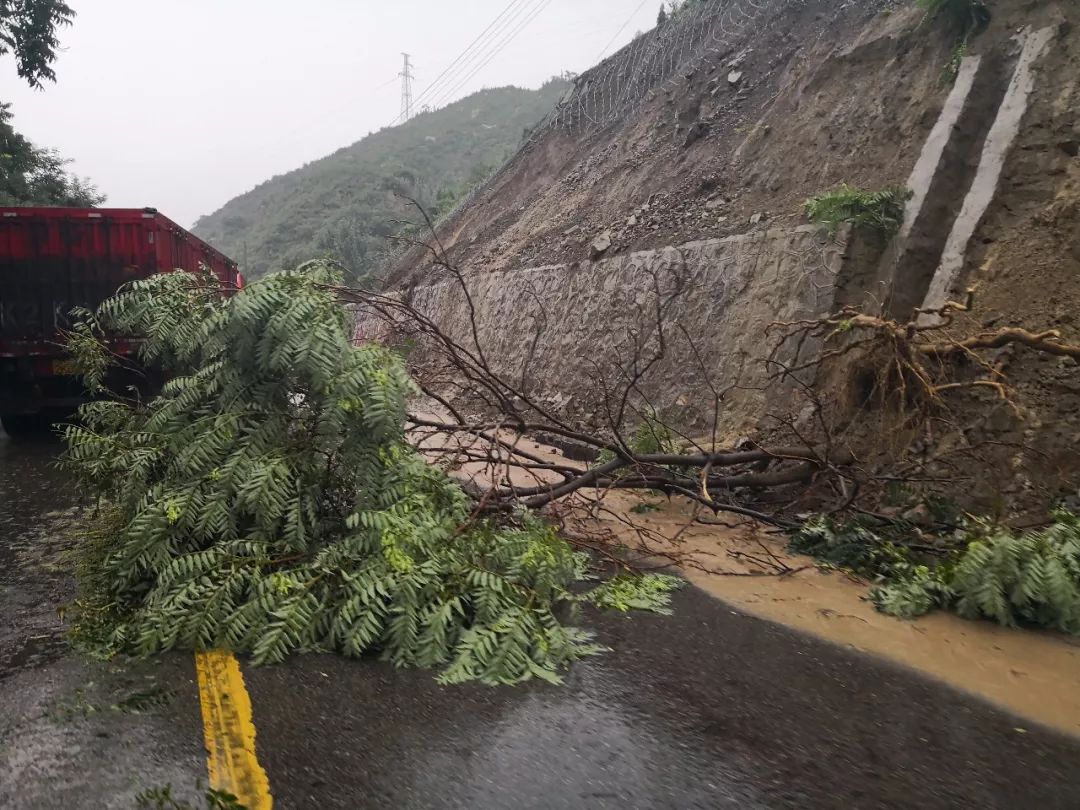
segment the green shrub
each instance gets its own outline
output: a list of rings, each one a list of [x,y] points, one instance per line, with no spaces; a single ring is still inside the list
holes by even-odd
[[[640,610],[667,615],[671,613],[670,606],[670,594],[684,586],[684,581],[674,576],[657,574],[644,576],[629,574],[625,574],[613,578],[586,594],[585,599],[600,608],[627,612],[631,610]]]
[[[181,798],[174,796],[171,784],[167,786],[147,789],[136,795],[135,802],[137,807],[153,810],[200,810],[196,806]],[[212,789],[208,789],[202,793],[203,802],[200,806],[205,810],[246,810],[245,806],[240,803],[236,796],[226,791]]]
[[[631,435],[627,441],[627,446],[632,453],[639,455],[674,454],[678,452],[678,447],[675,434],[654,415],[646,415]],[[615,454],[609,450],[602,450],[599,455],[596,464],[602,465],[614,460]]]
[[[932,569],[928,566],[913,566],[907,569],[893,572],[891,581],[873,588],[870,593],[871,600],[877,609],[886,614],[905,619],[912,619],[948,604],[950,592],[939,571]]]
[[[948,84],[954,84],[959,74],[962,62],[968,54],[969,43],[966,38],[960,41],[954,48],[946,65],[943,71],[943,75]]]
[[[909,562],[909,556],[906,549],[883,536],[889,527],[881,524],[870,526],[856,520],[841,522],[830,518],[818,516],[810,519],[791,537],[789,547],[791,551],[809,556],[832,567],[845,570],[875,581],[882,581],[893,576],[897,568]]]
[[[1020,533],[986,522],[975,523],[952,540],[958,545],[954,553],[920,564],[906,548],[859,524],[841,524],[821,518],[808,522],[792,539],[792,548],[877,581],[869,596],[881,612],[909,619],[937,608],[951,609],[965,618],[988,618],[1008,627],[1026,623],[1056,629],[1072,634],[1080,634],[1080,517],[1061,510],[1054,515],[1054,523],[1044,530]]]
[[[982,0],[917,0],[917,5],[925,11],[925,21],[939,22],[952,30],[965,36],[985,26],[990,21],[990,11],[987,3]]]
[[[901,187],[890,187],[877,191],[866,191],[844,184],[836,189],[808,199],[804,205],[805,214],[810,220],[827,226],[829,233],[834,236],[841,225],[845,223],[889,237],[896,233],[902,224],[906,203],[914,193]]]
[[[1047,529],[1018,535],[1006,529],[987,525],[978,526],[976,536],[957,564],[948,582],[957,613],[968,618],[983,617],[993,619],[1004,625],[1013,626],[1021,622],[1054,628],[1073,634],[1080,634],[1080,518],[1068,512],[1058,512],[1054,523]]]

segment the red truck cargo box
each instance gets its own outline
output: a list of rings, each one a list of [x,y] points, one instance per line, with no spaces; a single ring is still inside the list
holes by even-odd
[[[127,281],[177,269],[195,271],[204,264],[227,285],[240,286],[241,282],[236,263],[153,209],[0,208],[0,356],[19,356],[56,351],[46,344],[55,341],[57,331],[67,325],[67,314],[74,306],[95,307]]]
[[[60,332],[69,325],[69,312],[75,307],[94,308],[126,282],[173,270],[196,271],[205,266],[228,287],[237,288],[244,284],[235,262],[153,209],[96,209],[0,207],[0,414],[33,412],[45,407],[68,407],[71,403],[71,384],[59,385],[66,370]]]

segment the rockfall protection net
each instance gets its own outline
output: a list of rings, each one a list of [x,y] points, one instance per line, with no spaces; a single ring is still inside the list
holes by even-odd
[[[745,41],[750,30],[760,24],[762,15],[769,5],[768,0],[703,0],[690,4],[656,29],[638,36],[626,47],[577,79],[573,90],[542,126],[575,129],[605,126],[620,120],[644,103],[654,91],[667,89],[704,60],[722,56]]]
[[[748,41],[750,34],[766,24],[769,11],[776,7],[798,5],[805,0],[693,0],[653,30],[638,35],[629,45],[574,80],[574,86],[547,117],[531,131],[516,154],[459,202],[442,220],[448,220],[472,203],[494,179],[514,165],[546,134],[557,129],[580,133],[597,130],[623,120],[657,93],[670,89],[704,62],[737,55],[737,49]]]

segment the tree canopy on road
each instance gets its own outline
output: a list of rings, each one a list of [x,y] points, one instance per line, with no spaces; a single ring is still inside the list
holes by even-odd
[[[100,392],[108,351],[98,340],[103,334],[141,335],[141,361],[170,379],[159,395],[147,402],[106,399],[82,407],[78,424],[66,426],[66,463],[86,489],[108,505],[95,529],[101,541],[85,565],[99,592],[80,606],[92,618],[95,598],[111,645],[140,653],[220,646],[252,654],[257,662],[278,662],[294,651],[325,650],[356,656],[376,651],[398,666],[441,667],[443,682],[513,683],[536,677],[556,682],[564,665],[595,650],[587,632],[568,626],[556,614],[558,605],[575,601],[569,590],[586,563],[554,530],[532,516],[481,517],[459,486],[405,442],[405,399],[414,389],[399,357],[379,345],[352,346],[345,311],[328,286],[340,280],[320,263],[300,271],[269,275],[226,299],[211,278],[176,272],[133,283],[76,326],[71,345],[92,386]]]

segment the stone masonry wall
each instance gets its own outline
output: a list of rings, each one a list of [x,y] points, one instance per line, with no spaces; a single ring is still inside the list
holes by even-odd
[[[613,362],[631,358],[634,344],[650,337],[654,346],[656,301],[666,301],[666,355],[644,382],[642,390],[659,413],[690,430],[704,428],[711,422],[712,398],[702,373],[702,363],[717,388],[725,388],[741,376],[742,386],[762,385],[766,374],[762,360],[770,347],[765,332],[771,322],[811,317],[831,311],[846,244],[844,239],[829,239],[813,226],[776,229],[605,258],[592,262],[490,272],[468,276],[480,343],[495,370],[518,381],[525,368],[533,389],[551,405],[582,424],[598,421],[604,379],[613,383],[619,374]],[[448,280],[411,290],[413,305],[434,318],[442,330],[466,346],[473,346],[466,299],[455,282]],[[743,388],[733,391],[721,425],[727,430],[739,430],[757,413],[763,393]],[[384,338],[388,329],[373,315],[360,313],[358,339]],[[692,334],[701,363],[682,331]],[[422,369],[425,360],[422,345],[415,360]]]

